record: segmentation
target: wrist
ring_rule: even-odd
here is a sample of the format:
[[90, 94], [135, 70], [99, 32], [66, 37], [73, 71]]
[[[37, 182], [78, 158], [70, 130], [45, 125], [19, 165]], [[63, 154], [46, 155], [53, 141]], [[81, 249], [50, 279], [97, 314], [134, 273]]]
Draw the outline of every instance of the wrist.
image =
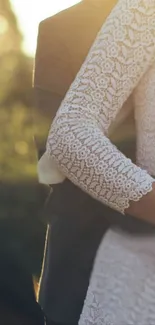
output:
[[126, 209], [126, 213], [131, 215], [135, 217], [146, 221], [151, 223], [155, 224], [155, 182], [153, 182], [152, 185], [152, 190], [141, 198], [140, 200], [135, 202], [133, 201], [130, 202], [130, 205], [128, 209]]

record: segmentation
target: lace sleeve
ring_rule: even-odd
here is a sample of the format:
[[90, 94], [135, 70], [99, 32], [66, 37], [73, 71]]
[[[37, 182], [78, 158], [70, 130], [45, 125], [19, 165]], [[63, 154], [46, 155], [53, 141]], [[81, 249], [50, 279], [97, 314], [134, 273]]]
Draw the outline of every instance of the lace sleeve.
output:
[[155, 50], [155, 0], [119, 0], [117, 4], [101, 29], [83, 65], [68, 92], [58, 111], [58, 113], [52, 125], [47, 142], [47, 153], [52, 156], [58, 166], [69, 179], [93, 197], [115, 209], [123, 213], [125, 209], [129, 207], [130, 200], [136, 201], [151, 190], [153, 180], [149, 174], [135, 165], [120, 152], [117, 149], [108, 139], [108, 133], [109, 127], [124, 103], [154, 60]]
[[137, 133], [137, 164], [141, 167], [146, 169], [151, 175], [155, 176], [155, 107], [154, 103], [155, 97], [155, 62], [147, 72], [141, 80], [139, 84], [135, 89], [133, 99], [134, 99], [135, 117]]

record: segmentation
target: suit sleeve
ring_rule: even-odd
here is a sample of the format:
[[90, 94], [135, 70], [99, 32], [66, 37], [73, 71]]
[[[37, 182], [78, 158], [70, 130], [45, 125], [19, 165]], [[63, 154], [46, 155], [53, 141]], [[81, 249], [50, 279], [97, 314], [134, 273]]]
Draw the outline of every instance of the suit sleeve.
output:
[[[67, 49], [63, 43], [63, 41], [57, 31], [56, 25], [56, 21], [53, 22], [53, 18], [50, 18], [40, 23], [38, 33], [37, 47], [36, 52], [34, 68], [33, 90], [34, 96], [34, 102], [35, 108], [33, 111], [33, 119], [35, 126], [35, 140], [38, 151], [39, 159], [45, 151], [45, 145], [48, 134], [50, 124], [54, 117], [73, 79], [71, 68], [71, 64], [69, 67], [69, 57]], [[43, 129], [43, 125], [45, 122], [46, 119], [46, 130], [42, 136], [40, 136], [41, 132], [40, 130]], [[43, 118], [38, 119], [38, 115]]]
[[53, 93], [55, 93], [64, 97], [64, 96], [73, 80], [73, 75], [71, 69], [71, 63], [69, 57], [69, 52], [64, 40], [60, 34], [59, 30], [56, 25], [56, 21], [52, 21], [52, 17], [40, 23], [39, 27], [38, 36], [37, 46], [35, 59], [34, 74], [34, 88], [40, 88], [48, 90]]

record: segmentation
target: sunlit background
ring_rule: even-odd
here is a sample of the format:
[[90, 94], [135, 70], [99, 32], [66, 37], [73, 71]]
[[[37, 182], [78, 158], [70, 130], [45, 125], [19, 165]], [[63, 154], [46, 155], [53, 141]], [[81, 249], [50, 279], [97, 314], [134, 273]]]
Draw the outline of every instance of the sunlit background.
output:
[[[65, 8], [75, 4], [77, 0], [0, 0], [0, 106], [0, 142], [1, 144], [0, 153], [0, 236], [1, 240], [8, 238], [17, 255], [24, 257], [24, 262], [35, 276], [38, 277], [40, 273], [41, 264], [43, 253], [45, 231], [46, 229], [45, 222], [41, 217], [41, 213], [47, 192], [38, 184], [36, 168], [37, 164], [37, 154], [33, 139], [34, 132], [41, 140], [47, 132], [47, 121], [43, 116], [43, 112], [35, 111], [32, 87], [32, 74], [39, 22], [47, 17], [51, 16]], [[7, 235], [2, 229], [2, 223], [6, 223]]]
[[[51, 16], [64, 9], [80, 1], [74, 0], [0, 0], [0, 67], [1, 71], [0, 78], [0, 84], [1, 88], [0, 95], [0, 102], [1, 112], [0, 116], [1, 130], [0, 139], [2, 144], [0, 155], [0, 175], [3, 180], [15, 181], [21, 179], [37, 179], [36, 170], [36, 159], [34, 146], [32, 139], [34, 132], [38, 132], [41, 139], [46, 129], [46, 122], [39, 112], [35, 115], [35, 120], [32, 120], [33, 103], [32, 86], [32, 74], [37, 40], [38, 28], [39, 23], [44, 19]], [[40, 126], [39, 131], [34, 131], [35, 127], [35, 124]], [[9, 154], [10, 159], [6, 159]], [[39, 121], [42, 121], [41, 126]]]
[[56, 13], [80, 1], [76, 0], [11, 0], [12, 6], [16, 13], [18, 18], [18, 21], [20, 28], [24, 35], [23, 46], [24, 51], [30, 55], [34, 55], [36, 46], [36, 36], [39, 22], [47, 17], [51, 16]]

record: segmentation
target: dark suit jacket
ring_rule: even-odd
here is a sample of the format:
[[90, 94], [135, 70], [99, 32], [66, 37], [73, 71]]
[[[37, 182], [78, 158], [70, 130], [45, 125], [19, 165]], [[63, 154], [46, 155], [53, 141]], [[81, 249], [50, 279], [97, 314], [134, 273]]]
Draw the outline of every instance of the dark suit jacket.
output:
[[[67, 180], [61, 185], [55, 186], [54, 191], [48, 203], [47, 208], [48, 217], [51, 222], [53, 221], [52, 232], [48, 240], [48, 250], [45, 263], [46, 268], [43, 283], [41, 302], [47, 314], [54, 320], [61, 323], [70, 323], [74, 324], [78, 321], [87, 289], [95, 255], [103, 235], [109, 226], [116, 224], [129, 231], [146, 231], [146, 224], [142, 225], [131, 218], [122, 216], [118, 213], [94, 200], [84, 193], [70, 182]], [[35, 64], [34, 83], [36, 105], [41, 114], [48, 116], [50, 124], [66, 92], [81, 66], [103, 22], [117, 0], [107, 1], [107, 7], [103, 8], [103, 1], [91, 0], [87, 0], [72, 7], [42, 22], [39, 27], [38, 41]], [[45, 150], [44, 146], [37, 149], [42, 153]], [[131, 149], [130, 145], [127, 149]]]
[[103, 22], [113, 6], [113, 4], [117, 2], [117, 0], [107, 0], [108, 4], [105, 11], [102, 0], [85, 0], [80, 3], [41, 22], [39, 28], [35, 65], [34, 74], [34, 85], [36, 105], [41, 114], [49, 118], [49, 126], [57, 110], [68, 89], [75, 77], [85, 59], [92, 44]]

